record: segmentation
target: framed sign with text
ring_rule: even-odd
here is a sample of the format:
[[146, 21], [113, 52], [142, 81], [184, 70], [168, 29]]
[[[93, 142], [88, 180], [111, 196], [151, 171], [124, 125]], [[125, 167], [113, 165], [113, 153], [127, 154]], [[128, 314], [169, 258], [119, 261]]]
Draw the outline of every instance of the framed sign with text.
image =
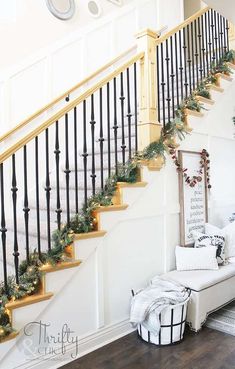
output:
[[[179, 187], [180, 209], [180, 241], [182, 246], [190, 246], [193, 244], [192, 231], [204, 232], [205, 223], [208, 222], [208, 204], [207, 181], [207, 173], [205, 168], [200, 175], [201, 181], [196, 183], [194, 187], [191, 186], [186, 182], [182, 171], [179, 172]], [[178, 157], [181, 168], [187, 168], [187, 172], [188, 176], [199, 176], [199, 172], [201, 157], [201, 152], [185, 151], [179, 150]]]

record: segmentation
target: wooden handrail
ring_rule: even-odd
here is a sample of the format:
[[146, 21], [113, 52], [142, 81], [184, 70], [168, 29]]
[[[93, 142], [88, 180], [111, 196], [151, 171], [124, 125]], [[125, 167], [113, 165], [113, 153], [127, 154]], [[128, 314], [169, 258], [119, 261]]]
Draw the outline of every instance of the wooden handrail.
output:
[[182, 23], [174, 28], [170, 31], [165, 34], [161, 37], [156, 40], [156, 45], [158, 45], [162, 43], [164, 41], [170, 38], [170, 36], [174, 35], [176, 33], [180, 30], [186, 27], [187, 25], [191, 24], [191, 22], [198, 18], [209, 10], [212, 9], [208, 6], [200, 10], [190, 17], [188, 18]]
[[1, 136], [0, 137], [0, 143], [8, 138], [19, 130], [24, 127], [36, 118], [46, 111], [54, 106], [55, 104], [64, 99], [73, 92], [84, 85], [110, 67], [117, 62], [130, 53], [135, 50], [136, 46], [135, 44], [134, 46], [124, 52], [103, 66], [75, 85], [64, 93], [53, 100], [42, 108], [38, 110], [33, 114], [27, 118], [10, 130], [5, 133]]
[[88, 89], [77, 98], [72, 101], [62, 109], [47, 120], [38, 127], [21, 139], [18, 142], [7, 149], [0, 156], [0, 163], [2, 163], [21, 148], [58, 120], [75, 107], [113, 79], [118, 76], [118, 75], [136, 62], [144, 57], [144, 52], [143, 52], [136, 55], [124, 64], [108, 75], [101, 80], [93, 86]]

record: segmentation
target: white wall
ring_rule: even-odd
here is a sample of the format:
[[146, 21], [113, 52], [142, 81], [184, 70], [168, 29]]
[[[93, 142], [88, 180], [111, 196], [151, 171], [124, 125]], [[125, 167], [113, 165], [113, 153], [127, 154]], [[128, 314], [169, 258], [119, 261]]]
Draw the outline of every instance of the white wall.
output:
[[[183, 20], [183, 0], [164, 1], [154, 0], [146, 0], [124, 1], [124, 6], [119, 8], [104, 0], [102, 2], [105, 7], [104, 16], [96, 20], [89, 18], [86, 14], [85, 5], [79, 5], [80, 12], [75, 19], [68, 22], [59, 21], [48, 12], [44, 3], [27, 0], [20, 0], [22, 8], [14, 24], [0, 22], [0, 35], [6, 35], [1, 42], [2, 52], [0, 76], [0, 135], [17, 124], [36, 110], [78, 82], [92, 71], [130, 47], [135, 43], [135, 33], [139, 30], [146, 27], [157, 29], [167, 24], [169, 29]], [[168, 11], [171, 5], [171, 12]], [[33, 123], [37, 124], [40, 120]]]
[[[53, 16], [48, 9], [46, 5], [46, 1], [22, 0], [12, 0], [1, 6], [9, 10], [8, 15], [5, 20], [2, 14], [0, 16], [0, 34], [8, 36], [0, 38], [3, 52], [0, 63], [0, 68], [4, 68], [15, 63], [19, 63], [24, 58], [36, 52], [40, 49], [49, 46], [65, 37], [69, 34], [88, 25], [94, 27], [97, 20], [90, 15], [87, 6], [88, 1], [81, 1], [75, 0], [76, 8], [75, 14], [71, 20], [66, 21], [62, 21]], [[118, 7], [106, 0], [100, 0], [102, 12], [100, 17], [104, 17], [111, 13], [118, 11]], [[133, 2], [133, 0], [123, 0], [124, 5]]]

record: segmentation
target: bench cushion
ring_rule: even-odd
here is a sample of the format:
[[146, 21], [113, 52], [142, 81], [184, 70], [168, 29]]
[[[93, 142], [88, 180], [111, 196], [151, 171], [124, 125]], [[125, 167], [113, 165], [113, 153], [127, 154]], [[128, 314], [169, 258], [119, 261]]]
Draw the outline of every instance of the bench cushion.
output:
[[235, 263], [229, 263], [228, 265], [220, 266], [218, 270], [203, 270], [183, 271], [179, 271], [175, 270], [164, 274], [164, 277], [176, 281], [185, 286], [193, 290], [198, 292], [209, 287], [219, 283], [234, 276], [235, 276]]

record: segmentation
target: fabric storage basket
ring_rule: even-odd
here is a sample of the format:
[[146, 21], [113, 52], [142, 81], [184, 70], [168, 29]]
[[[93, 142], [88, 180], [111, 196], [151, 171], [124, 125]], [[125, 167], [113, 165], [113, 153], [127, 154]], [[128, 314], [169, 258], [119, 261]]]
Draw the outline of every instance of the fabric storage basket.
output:
[[191, 291], [189, 291], [189, 296], [185, 302], [167, 307], [159, 316], [160, 320], [160, 326], [161, 326], [159, 334], [157, 336], [152, 333], [145, 328], [142, 324], [137, 326], [138, 333], [141, 338], [145, 341], [157, 345], [170, 345], [182, 341], [184, 333], [186, 321], [187, 305], [190, 297]]

